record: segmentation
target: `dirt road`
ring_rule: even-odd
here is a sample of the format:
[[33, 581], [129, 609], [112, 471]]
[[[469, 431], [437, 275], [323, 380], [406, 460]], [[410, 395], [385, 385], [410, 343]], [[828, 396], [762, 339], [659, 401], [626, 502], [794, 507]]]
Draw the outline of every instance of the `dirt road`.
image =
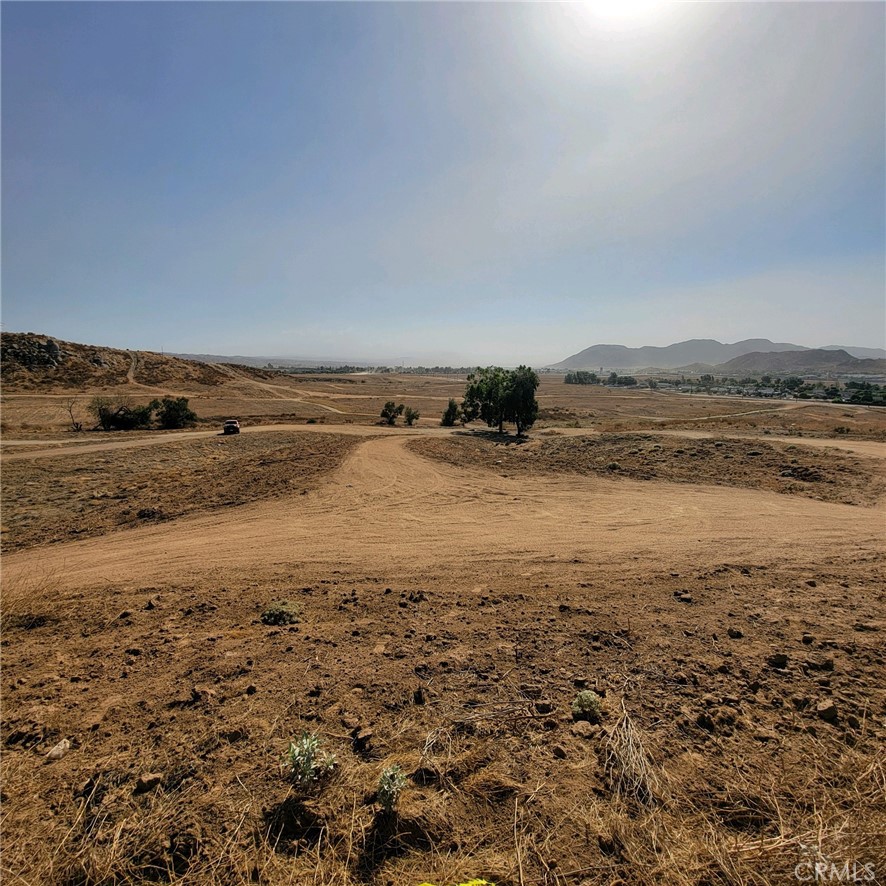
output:
[[[108, 536], [13, 554], [4, 558], [5, 583], [11, 590], [50, 574], [58, 587], [92, 587], [112, 576], [117, 583], [179, 580], [225, 569], [248, 572], [250, 568], [340, 565], [383, 573], [392, 566], [414, 573], [451, 569], [455, 577], [479, 571], [493, 579], [498, 574], [541, 572], [558, 562], [576, 559], [601, 567], [699, 563], [709, 559], [732, 562], [756, 558], [764, 546], [767, 556], [794, 562], [816, 562], [826, 547], [836, 551], [851, 541], [853, 558], [882, 549], [884, 509], [865, 509], [752, 491], [695, 486], [650, 485], [588, 477], [503, 477], [481, 470], [467, 470], [424, 459], [404, 447], [411, 434], [398, 433], [363, 442], [326, 484], [309, 494], [117, 533]], [[378, 432], [378, 428], [353, 428], [350, 433]]]

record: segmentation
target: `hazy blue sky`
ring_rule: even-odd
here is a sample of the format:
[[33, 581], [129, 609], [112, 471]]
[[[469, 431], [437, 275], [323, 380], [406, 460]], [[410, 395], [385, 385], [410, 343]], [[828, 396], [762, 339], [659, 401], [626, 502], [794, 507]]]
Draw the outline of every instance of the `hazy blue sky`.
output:
[[757, 336], [809, 345], [842, 344], [879, 347], [886, 345], [886, 60], [883, 3], [780, 3], [648, 5], [641, 17], [617, 17], [618, 4], [284, 3], [2, 3], [2, 317], [5, 330], [46, 332], [64, 339], [140, 349], [444, 362], [553, 362], [597, 342], [661, 345], [696, 336], [731, 341]]

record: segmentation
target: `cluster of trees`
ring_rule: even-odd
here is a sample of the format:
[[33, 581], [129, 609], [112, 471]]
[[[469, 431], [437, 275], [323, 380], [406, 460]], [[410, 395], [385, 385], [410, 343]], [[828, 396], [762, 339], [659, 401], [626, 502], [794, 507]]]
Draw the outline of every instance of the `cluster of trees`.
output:
[[412, 426], [420, 417], [420, 413], [411, 407], [400, 404], [396, 404], [394, 400], [385, 402], [380, 414], [388, 425], [394, 425], [399, 416], [403, 414], [405, 422], [408, 426]]
[[491, 366], [477, 369], [468, 376], [468, 382], [462, 404], [458, 404], [454, 399], [450, 400], [441, 420], [443, 426], [453, 426], [459, 421], [466, 424], [479, 418], [490, 427], [498, 427], [499, 432], [503, 434], [505, 422], [516, 424], [517, 435], [521, 435], [535, 423], [538, 413], [538, 405], [535, 394], [539, 384], [539, 377], [530, 367], [520, 366], [512, 370]]
[[604, 382], [595, 372], [580, 370], [576, 370], [567, 372], [564, 379], [565, 384], [588, 385], [596, 385], [600, 384], [624, 386], [633, 386], [638, 384], [637, 378], [630, 376], [620, 376], [614, 371], [609, 374]]
[[584, 370], [568, 371], [563, 381], [567, 384], [586, 385], [596, 385], [601, 383], [599, 378], [596, 373]]
[[[162, 429], [177, 429], [191, 426], [197, 422], [197, 415], [188, 407], [188, 399], [184, 397], [174, 398], [166, 397], [161, 400], [156, 399], [145, 405], [134, 405], [127, 399], [107, 397], [95, 397], [86, 409], [96, 420], [96, 428], [105, 431], [146, 429], [155, 425]], [[70, 409], [72, 425], [77, 429], [73, 414]]]

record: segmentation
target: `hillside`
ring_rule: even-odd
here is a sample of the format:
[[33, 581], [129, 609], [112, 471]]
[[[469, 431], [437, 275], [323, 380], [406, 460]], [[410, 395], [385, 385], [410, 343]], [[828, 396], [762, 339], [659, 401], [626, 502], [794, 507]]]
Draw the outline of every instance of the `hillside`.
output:
[[714, 367], [718, 374], [733, 375], [737, 373], [829, 371], [844, 373], [870, 373], [881, 374], [886, 373], [886, 359], [858, 359], [843, 350], [812, 349], [798, 352], [752, 353], [743, 355]]
[[552, 365], [561, 369], [614, 369], [643, 368], [676, 369], [695, 363], [710, 365], [716, 365], [749, 353], [764, 352], [802, 351], [807, 349], [802, 346], [788, 343], [774, 343], [767, 339], [751, 339], [731, 344], [724, 344], [715, 340], [686, 340], [664, 347], [650, 347], [631, 348], [621, 345], [597, 344]]
[[[230, 381], [230, 373], [217, 366], [144, 351], [132, 351], [61, 341], [42, 334], [2, 332], [0, 336], [0, 375], [5, 391], [62, 390], [99, 389], [118, 386], [133, 385], [151, 386], [164, 385], [189, 389], [220, 386]], [[272, 373], [249, 367], [238, 367], [256, 379], [272, 377]]]

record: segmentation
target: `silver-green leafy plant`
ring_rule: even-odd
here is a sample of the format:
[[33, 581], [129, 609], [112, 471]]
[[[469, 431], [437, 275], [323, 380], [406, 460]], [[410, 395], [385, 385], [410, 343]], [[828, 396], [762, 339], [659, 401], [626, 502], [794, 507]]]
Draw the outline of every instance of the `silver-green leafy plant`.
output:
[[597, 723], [601, 719], [603, 702], [601, 697], [591, 690], [582, 690], [577, 695], [572, 704], [572, 712], [574, 720], [586, 720], [592, 723]]
[[290, 742], [284, 757], [284, 767], [287, 771], [293, 784], [298, 787], [305, 787], [315, 782], [332, 771], [336, 764], [335, 756], [321, 751], [322, 740], [315, 734], [304, 731], [298, 739]]
[[406, 777], [398, 765], [394, 764], [385, 768], [380, 775], [377, 791], [377, 798], [384, 811], [390, 813], [394, 809], [401, 794], [407, 783]]

